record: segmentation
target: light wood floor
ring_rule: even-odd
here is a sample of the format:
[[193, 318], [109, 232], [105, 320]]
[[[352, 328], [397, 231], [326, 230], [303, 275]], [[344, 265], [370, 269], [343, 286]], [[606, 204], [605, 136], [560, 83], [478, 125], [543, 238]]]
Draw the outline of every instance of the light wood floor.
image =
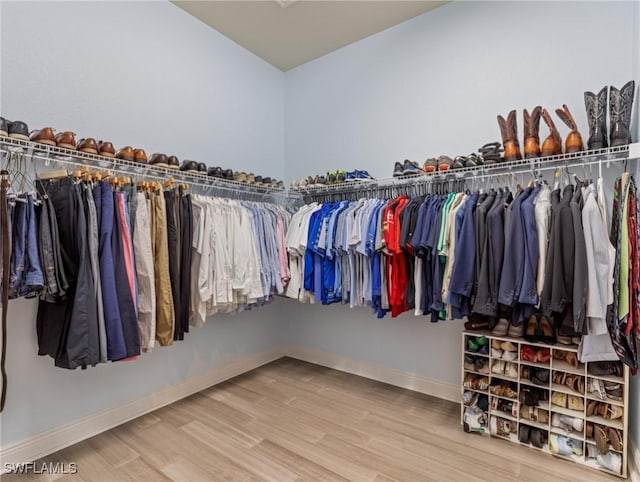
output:
[[[459, 424], [459, 406], [453, 403], [300, 361], [284, 358], [190, 397], [47, 457], [41, 461], [78, 463], [78, 474], [57, 479], [109, 481], [130, 480], [142, 481], [269, 480], [280, 482], [290, 480], [416, 481], [437, 480], [460, 481], [553, 481], [618, 480], [532, 450], [495, 439], [464, 433]], [[2, 476], [3, 481], [48, 480], [41, 476]]]

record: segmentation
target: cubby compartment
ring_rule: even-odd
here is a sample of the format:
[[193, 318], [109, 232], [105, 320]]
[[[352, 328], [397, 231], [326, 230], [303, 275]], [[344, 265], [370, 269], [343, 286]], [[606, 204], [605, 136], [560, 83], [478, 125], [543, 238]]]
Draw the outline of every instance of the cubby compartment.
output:
[[578, 358], [577, 347], [561, 345], [550, 346], [507, 336], [494, 336], [487, 332], [480, 334], [465, 332], [463, 336], [464, 357], [462, 371], [463, 382], [461, 412], [464, 429], [516, 443], [613, 475], [627, 477], [628, 416], [627, 412], [629, 369], [618, 362], [581, 363]]

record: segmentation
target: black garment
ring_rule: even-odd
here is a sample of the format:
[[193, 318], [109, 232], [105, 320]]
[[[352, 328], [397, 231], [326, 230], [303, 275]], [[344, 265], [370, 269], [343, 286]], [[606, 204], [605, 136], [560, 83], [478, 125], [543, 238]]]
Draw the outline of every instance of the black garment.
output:
[[442, 286], [443, 272], [442, 265], [437, 248], [440, 230], [442, 222], [443, 208], [446, 200], [446, 196], [442, 196], [437, 206], [437, 210], [434, 218], [436, 223], [431, 226], [431, 230], [428, 243], [428, 247], [430, 251], [430, 255], [431, 283], [431, 305], [428, 307], [431, 311], [431, 323], [439, 322], [440, 316], [440, 312], [445, 308], [442, 299]]
[[403, 210], [399, 244], [406, 259], [407, 284], [405, 290], [405, 297], [408, 308], [415, 309], [415, 280], [414, 276], [415, 266], [415, 258], [412, 254], [410, 244], [411, 237], [417, 222], [417, 216], [419, 208], [422, 202], [421, 198], [414, 198], [407, 204]]
[[73, 369], [79, 367], [95, 364], [99, 361], [99, 352], [93, 350], [89, 343], [89, 324], [97, 326], [97, 312], [93, 281], [91, 274], [86, 229], [86, 221], [79, 191], [70, 177], [56, 182], [49, 181], [42, 184], [53, 206], [58, 227], [61, 258], [69, 285], [66, 298], [54, 304], [40, 299], [37, 318], [37, 331], [39, 347], [38, 355], [48, 355], [54, 358], [56, 366]]
[[182, 317], [181, 299], [180, 274], [178, 264], [178, 258], [180, 254], [178, 251], [178, 239], [179, 235], [175, 213], [175, 209], [176, 199], [176, 195], [174, 191], [164, 191], [166, 209], [169, 263], [169, 269], [175, 318], [174, 327], [174, 340], [178, 340], [183, 339], [181, 326], [183, 326]]
[[190, 282], [191, 272], [190, 268], [192, 255], [193, 233], [193, 224], [192, 203], [190, 194], [185, 194], [180, 197], [181, 215], [181, 264], [182, 268], [180, 271], [181, 278], [180, 283], [180, 296], [181, 322], [179, 327], [176, 321], [176, 332], [181, 331], [175, 339], [180, 340], [184, 339], [184, 333], [189, 333], [189, 307], [191, 291], [191, 284]]
[[[478, 275], [476, 296], [473, 306], [473, 312], [483, 315], [495, 317], [498, 311], [497, 296], [498, 278], [496, 277], [494, 257], [504, 252], [504, 231], [503, 227], [504, 211], [504, 192], [500, 193], [493, 196], [493, 201], [485, 216], [484, 233], [480, 232], [476, 236], [483, 236], [481, 255], [479, 259], [480, 270]], [[498, 273], [502, 270], [500, 265]], [[496, 290], [491, 292], [493, 286]]]
[[574, 264], [574, 275], [573, 296], [572, 305], [574, 320], [574, 332], [581, 334], [586, 334], [587, 327], [585, 322], [586, 312], [587, 280], [588, 280], [586, 247], [584, 237], [584, 232], [582, 222], [582, 210], [584, 202], [582, 196], [581, 184], [579, 182], [576, 186], [574, 195], [570, 203], [570, 207], [572, 215], [575, 245], [574, 246], [575, 257]]
[[121, 223], [122, 221], [118, 207], [116, 195], [114, 192], [114, 219], [112, 237], [112, 247], [116, 292], [126, 351], [126, 358], [140, 355], [140, 342], [138, 325], [134, 302], [131, 291], [125, 262]]
[[573, 185], [569, 185], [564, 188], [562, 198], [557, 208], [553, 226], [555, 247], [553, 259], [551, 301], [550, 309], [559, 315], [555, 317], [557, 326], [561, 324], [573, 332], [573, 316], [572, 309], [574, 274], [575, 237], [570, 203], [573, 196]]
[[87, 187], [76, 183], [75, 187], [77, 199], [82, 208], [85, 219], [85, 223], [77, 228], [85, 232], [85, 237], [84, 253], [88, 267], [88, 276], [91, 282], [90, 287], [91, 291], [87, 293], [87, 298], [92, 314], [88, 323], [88, 338], [91, 366], [94, 366], [100, 362], [100, 345], [98, 327], [98, 322], [97, 302], [95, 286], [95, 281], [91, 267], [91, 260], [89, 246], [89, 208], [87, 198]]
[[487, 238], [487, 215], [494, 205], [498, 194], [493, 190], [483, 197], [479, 198], [474, 216], [474, 222], [476, 241], [476, 258], [475, 267], [474, 286], [471, 295], [471, 306], [475, 306], [475, 301], [478, 294], [482, 267], [484, 251]]

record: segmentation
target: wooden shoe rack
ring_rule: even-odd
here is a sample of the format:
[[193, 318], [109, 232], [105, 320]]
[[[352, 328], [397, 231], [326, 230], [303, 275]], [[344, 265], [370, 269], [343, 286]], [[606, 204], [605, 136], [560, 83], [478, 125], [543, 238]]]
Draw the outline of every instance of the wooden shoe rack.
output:
[[[594, 363], [577, 363], [577, 346], [553, 345], [527, 342], [521, 338], [494, 336], [489, 332], [464, 331], [462, 338], [462, 385], [461, 422], [465, 430], [469, 430], [470, 417], [465, 418], [465, 411], [481, 397], [486, 397], [488, 409], [480, 418], [486, 425], [480, 428], [475, 421], [471, 423], [471, 431], [519, 444], [623, 478], [627, 478], [629, 368], [622, 364], [622, 376], [593, 374]], [[613, 434], [617, 439], [618, 451], [608, 442], [609, 457], [621, 460], [620, 472], [613, 471], [603, 466], [595, 457], [598, 453], [595, 436], [591, 434], [592, 428], [600, 433]], [[605, 381], [608, 387], [620, 385], [622, 400], [602, 399], [595, 385]], [[558, 437], [574, 439], [569, 443], [573, 453], [569, 455], [554, 453], [558, 444]], [[488, 347], [486, 355], [469, 349], [469, 340], [475, 349], [474, 342], [480, 336], [486, 337]], [[519, 435], [535, 434], [536, 445], [530, 441], [526, 443], [520, 442]], [[530, 379], [535, 372], [542, 375], [534, 381]], [[617, 417], [622, 409], [622, 416], [614, 419], [610, 414], [615, 411]], [[511, 350], [509, 355], [504, 349], [496, 349], [500, 345]], [[575, 425], [568, 432], [569, 420]], [[548, 369], [548, 381], [543, 375]], [[531, 390], [541, 397], [531, 396]], [[606, 418], [596, 413], [608, 413]], [[479, 409], [469, 411], [477, 414]], [[593, 410], [596, 414], [588, 415]]]

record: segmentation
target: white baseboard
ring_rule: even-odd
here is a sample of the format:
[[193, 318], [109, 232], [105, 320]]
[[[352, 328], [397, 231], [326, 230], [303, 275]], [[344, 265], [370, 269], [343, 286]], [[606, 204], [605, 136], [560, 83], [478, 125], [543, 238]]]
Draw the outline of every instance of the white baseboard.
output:
[[0, 468], [9, 463], [30, 462], [103, 432], [121, 424], [205, 389], [282, 357], [285, 350], [284, 346], [277, 346], [265, 351], [244, 357], [204, 373], [195, 375], [176, 385], [168, 385], [160, 390], [119, 406], [104, 410], [41, 433], [10, 445], [1, 447], [0, 452]]
[[629, 440], [628, 467], [629, 477], [632, 482], [640, 482], [640, 448], [633, 440]]
[[352, 359], [335, 354], [299, 346], [286, 345], [286, 356], [375, 380], [458, 403], [460, 399], [460, 385], [451, 384], [409, 373], [378, 365], [368, 363]]

